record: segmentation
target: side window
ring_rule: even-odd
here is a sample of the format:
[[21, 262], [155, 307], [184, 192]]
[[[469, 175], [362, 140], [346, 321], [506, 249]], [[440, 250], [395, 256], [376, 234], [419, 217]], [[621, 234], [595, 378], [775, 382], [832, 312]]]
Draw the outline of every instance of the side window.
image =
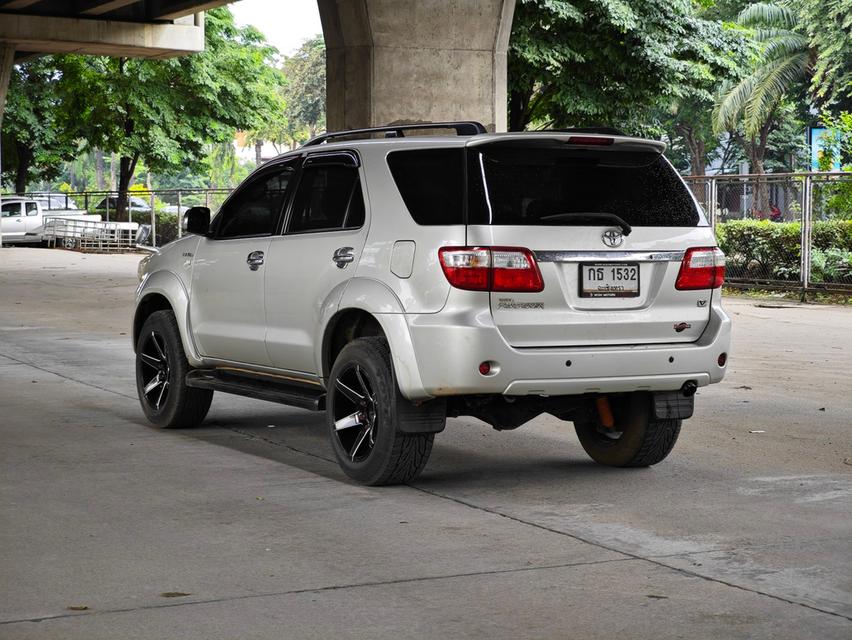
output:
[[317, 164], [305, 166], [294, 199], [292, 213], [288, 226], [287, 233], [357, 228], [363, 225], [365, 216], [363, 196], [357, 170], [354, 166]]
[[288, 185], [295, 172], [293, 165], [280, 165], [263, 172], [249, 180], [224, 206], [217, 217], [215, 238], [231, 238], [272, 234], [279, 214], [284, 203]]
[[463, 205], [464, 185], [464, 150], [459, 148], [439, 148], [396, 151], [389, 154], [387, 160], [393, 178], [405, 204], [415, 222], [420, 225], [455, 225], [464, 224], [464, 209]]
[[18, 201], [13, 203], [7, 203], [2, 205], [2, 217], [6, 218], [9, 217], [17, 217], [21, 215], [21, 205]]
[[26, 206], [26, 216], [34, 216], [38, 214], [38, 207], [37, 203], [33, 202], [27, 202], [25, 206]]

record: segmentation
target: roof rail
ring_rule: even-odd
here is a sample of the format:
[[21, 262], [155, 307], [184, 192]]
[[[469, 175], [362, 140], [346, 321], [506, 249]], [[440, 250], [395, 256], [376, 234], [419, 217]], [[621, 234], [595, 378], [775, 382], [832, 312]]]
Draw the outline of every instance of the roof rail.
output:
[[458, 121], [456, 122], [444, 122], [409, 124], [393, 125], [380, 127], [357, 129], [325, 133], [315, 137], [304, 143], [303, 147], [315, 146], [331, 140], [337, 138], [378, 133], [385, 133], [387, 137], [405, 137], [405, 131], [410, 131], [434, 129], [452, 129], [460, 136], [468, 136], [487, 133], [486, 129], [481, 123], [473, 121]]
[[544, 131], [571, 133], [599, 134], [606, 135], [627, 136], [624, 132], [618, 129], [610, 127], [577, 127], [575, 128], [571, 128], [549, 129]]

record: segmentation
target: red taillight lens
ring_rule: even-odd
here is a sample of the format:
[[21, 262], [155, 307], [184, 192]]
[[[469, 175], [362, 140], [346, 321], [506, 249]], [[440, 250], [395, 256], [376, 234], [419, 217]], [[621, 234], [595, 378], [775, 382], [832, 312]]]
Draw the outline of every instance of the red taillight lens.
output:
[[685, 253], [675, 285], [677, 290], [687, 290], [712, 289], [721, 287], [724, 283], [725, 265], [725, 257], [722, 251], [717, 247], [689, 248]]
[[449, 283], [456, 288], [468, 290], [510, 292], [537, 292], [543, 290], [544, 286], [541, 274], [533, 255], [528, 249], [516, 247], [444, 247], [439, 250], [439, 258], [442, 268]]

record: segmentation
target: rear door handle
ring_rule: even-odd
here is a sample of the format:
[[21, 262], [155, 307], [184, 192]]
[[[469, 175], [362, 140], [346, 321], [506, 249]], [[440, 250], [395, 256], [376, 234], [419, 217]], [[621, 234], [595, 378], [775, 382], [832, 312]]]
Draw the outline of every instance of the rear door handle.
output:
[[249, 253], [246, 261], [252, 271], [256, 271], [260, 266], [264, 264], [264, 251], [254, 251]]
[[353, 253], [354, 249], [353, 247], [341, 247], [334, 251], [332, 259], [339, 268], [343, 269], [350, 263], [354, 261], [354, 257]]

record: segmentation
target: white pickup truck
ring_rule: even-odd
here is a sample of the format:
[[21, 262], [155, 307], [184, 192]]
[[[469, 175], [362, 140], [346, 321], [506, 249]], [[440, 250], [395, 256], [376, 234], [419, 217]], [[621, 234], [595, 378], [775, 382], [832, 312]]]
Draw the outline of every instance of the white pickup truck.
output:
[[32, 243], [40, 243], [44, 240], [42, 232], [46, 220], [52, 218], [66, 218], [78, 220], [101, 221], [101, 215], [89, 215], [83, 210], [74, 210], [70, 209], [50, 211], [44, 211], [40, 203], [35, 199], [17, 196], [3, 196], [2, 201], [2, 217], [0, 217], [0, 230], [2, 230], [2, 240], [3, 244]]

